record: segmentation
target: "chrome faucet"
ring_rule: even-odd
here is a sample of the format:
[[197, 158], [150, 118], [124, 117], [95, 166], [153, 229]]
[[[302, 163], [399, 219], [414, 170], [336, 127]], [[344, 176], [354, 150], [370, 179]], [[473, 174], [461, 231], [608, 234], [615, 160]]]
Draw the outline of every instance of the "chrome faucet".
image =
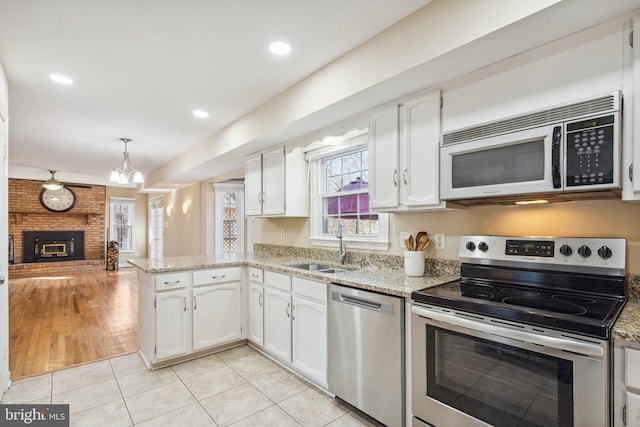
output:
[[343, 265], [347, 254], [346, 249], [343, 243], [342, 226], [343, 225], [338, 225], [338, 230], [336, 236], [338, 240], [339, 238], [339, 263]]

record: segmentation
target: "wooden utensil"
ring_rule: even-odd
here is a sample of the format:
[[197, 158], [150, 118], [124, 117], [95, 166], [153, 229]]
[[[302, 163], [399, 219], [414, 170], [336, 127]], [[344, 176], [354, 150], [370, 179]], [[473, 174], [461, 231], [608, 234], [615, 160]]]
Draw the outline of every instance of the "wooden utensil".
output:
[[416, 235], [415, 240], [416, 249], [414, 250], [419, 250], [417, 247], [419, 243], [422, 236], [427, 236], [427, 232], [423, 231], [419, 231]]
[[421, 235], [416, 245], [416, 251], [423, 251], [429, 246], [430, 242], [426, 234], [426, 233], [422, 235]]
[[406, 250], [411, 251], [414, 249], [411, 249], [411, 241], [410, 243], [408, 236], [405, 240], [404, 238], [404, 246], [408, 249]]
[[414, 251], [415, 249], [415, 244], [413, 235], [410, 235], [408, 239], [405, 240], [405, 245], [409, 251]]

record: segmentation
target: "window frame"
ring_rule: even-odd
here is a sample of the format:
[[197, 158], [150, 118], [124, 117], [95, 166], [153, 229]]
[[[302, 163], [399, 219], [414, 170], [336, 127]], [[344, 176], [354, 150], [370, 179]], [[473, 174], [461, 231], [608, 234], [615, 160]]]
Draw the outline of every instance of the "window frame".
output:
[[[368, 134], [364, 133], [344, 141], [337, 145], [316, 149], [307, 153], [310, 171], [310, 242], [311, 246], [332, 247], [338, 247], [339, 242], [335, 235], [323, 234], [323, 186], [326, 182], [324, 160], [328, 158], [348, 154], [368, 147]], [[378, 215], [378, 223], [379, 235], [374, 238], [368, 234], [360, 236], [348, 234], [343, 234], [343, 242], [347, 243], [349, 248], [382, 251], [388, 251], [390, 246], [389, 233], [389, 214], [372, 211]], [[369, 168], [369, 174], [373, 173]]]
[[115, 196], [110, 198], [110, 203], [109, 207], [110, 213], [110, 225], [109, 223], [110, 236], [109, 240], [116, 240], [117, 235], [116, 226], [121, 224], [116, 224], [114, 204], [128, 204], [130, 208], [129, 216], [130, 220], [130, 224], [128, 224], [130, 228], [129, 238], [130, 244], [130, 249], [122, 249], [119, 241], [119, 253], [135, 253], [135, 220], [136, 198], [120, 197]]

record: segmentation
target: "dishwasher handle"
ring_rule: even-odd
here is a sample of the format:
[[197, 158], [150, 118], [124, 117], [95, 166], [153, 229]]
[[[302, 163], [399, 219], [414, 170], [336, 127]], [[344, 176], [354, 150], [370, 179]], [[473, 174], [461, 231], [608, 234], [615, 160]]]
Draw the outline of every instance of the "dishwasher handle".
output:
[[394, 311], [394, 305], [391, 303], [386, 303], [346, 294], [332, 289], [331, 294], [331, 299], [336, 302], [346, 304], [365, 309], [380, 312], [386, 314], [393, 315]]

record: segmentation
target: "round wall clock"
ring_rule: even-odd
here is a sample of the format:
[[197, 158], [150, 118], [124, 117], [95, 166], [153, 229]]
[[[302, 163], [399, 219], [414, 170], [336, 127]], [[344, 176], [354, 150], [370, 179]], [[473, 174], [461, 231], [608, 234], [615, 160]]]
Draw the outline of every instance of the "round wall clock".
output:
[[58, 190], [54, 190], [42, 189], [40, 196], [40, 204], [47, 209], [54, 212], [65, 212], [73, 208], [76, 202], [76, 195], [71, 189], [66, 186]]

